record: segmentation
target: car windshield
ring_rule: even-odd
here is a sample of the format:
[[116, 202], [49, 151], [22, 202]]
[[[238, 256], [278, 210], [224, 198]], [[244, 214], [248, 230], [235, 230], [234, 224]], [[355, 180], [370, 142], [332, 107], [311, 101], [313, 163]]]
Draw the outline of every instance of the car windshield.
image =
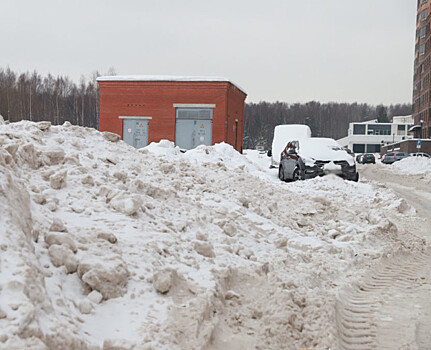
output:
[[334, 139], [326, 138], [311, 138], [299, 141], [299, 152], [302, 157], [305, 157], [322, 160], [345, 160], [350, 163], [354, 163], [353, 157], [340, 147], [340, 146]]

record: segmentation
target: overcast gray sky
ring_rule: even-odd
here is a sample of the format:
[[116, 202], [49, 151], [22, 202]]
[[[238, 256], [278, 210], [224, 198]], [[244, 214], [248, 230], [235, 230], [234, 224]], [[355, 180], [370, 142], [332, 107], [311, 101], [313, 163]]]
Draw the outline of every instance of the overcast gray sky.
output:
[[209, 75], [227, 77], [247, 91], [247, 102], [272, 101], [299, 102], [318, 101], [382, 103], [386, 104], [411, 102], [416, 10], [416, 0], [221, 0], [213, 1], [191, 0], [37, 0], [0, 0], [0, 67], [22, 72], [36, 70], [41, 74], [67, 75], [78, 83], [81, 75], [88, 77], [96, 70], [106, 72], [113, 66], [119, 75], [139, 74], [158, 75]]

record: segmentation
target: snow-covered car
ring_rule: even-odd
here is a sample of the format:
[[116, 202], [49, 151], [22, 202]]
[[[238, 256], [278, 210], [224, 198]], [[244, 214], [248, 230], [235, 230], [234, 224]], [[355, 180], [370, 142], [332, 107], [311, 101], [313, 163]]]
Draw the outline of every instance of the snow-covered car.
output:
[[277, 125], [274, 130], [274, 135], [271, 149], [268, 152], [268, 156], [271, 157], [271, 161], [270, 168], [275, 168], [279, 166], [279, 156], [285, 147], [287, 143], [291, 140], [299, 140], [311, 138], [311, 129], [306, 125], [300, 125], [292, 124], [290, 125]]
[[280, 181], [293, 181], [301, 179], [307, 179], [332, 173], [352, 181], [358, 181], [359, 177], [354, 158], [339, 145], [334, 139], [326, 138], [308, 138], [308, 139], [289, 141], [280, 155], [279, 172]]
[[411, 153], [410, 155], [414, 157], [418, 157], [431, 158], [431, 156], [429, 154], [422, 152], [417, 152], [415, 153]]

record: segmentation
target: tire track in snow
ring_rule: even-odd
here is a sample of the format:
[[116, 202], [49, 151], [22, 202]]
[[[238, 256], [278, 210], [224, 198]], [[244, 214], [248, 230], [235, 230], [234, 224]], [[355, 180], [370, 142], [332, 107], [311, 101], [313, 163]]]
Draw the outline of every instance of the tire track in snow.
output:
[[336, 307], [336, 318], [339, 342], [339, 349], [348, 350], [385, 349], [426, 349], [431, 348], [428, 336], [424, 336], [424, 327], [428, 329], [427, 323], [430, 316], [430, 307], [427, 298], [431, 289], [429, 282], [431, 274], [431, 251], [414, 254], [400, 254], [384, 263], [378, 270], [363, 279], [363, 281], [340, 294]]

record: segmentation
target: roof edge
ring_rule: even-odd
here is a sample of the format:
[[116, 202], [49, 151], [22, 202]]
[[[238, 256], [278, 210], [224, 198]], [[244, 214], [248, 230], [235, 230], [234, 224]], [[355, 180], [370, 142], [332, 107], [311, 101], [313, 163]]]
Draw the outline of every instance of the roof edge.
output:
[[120, 75], [118, 76], [101, 76], [97, 78], [97, 82], [124, 82], [128, 81], [151, 82], [226, 82], [231, 84], [237, 88], [247, 96], [247, 92], [241, 87], [227, 78], [223, 77], [205, 76], [174, 76], [152, 75]]

